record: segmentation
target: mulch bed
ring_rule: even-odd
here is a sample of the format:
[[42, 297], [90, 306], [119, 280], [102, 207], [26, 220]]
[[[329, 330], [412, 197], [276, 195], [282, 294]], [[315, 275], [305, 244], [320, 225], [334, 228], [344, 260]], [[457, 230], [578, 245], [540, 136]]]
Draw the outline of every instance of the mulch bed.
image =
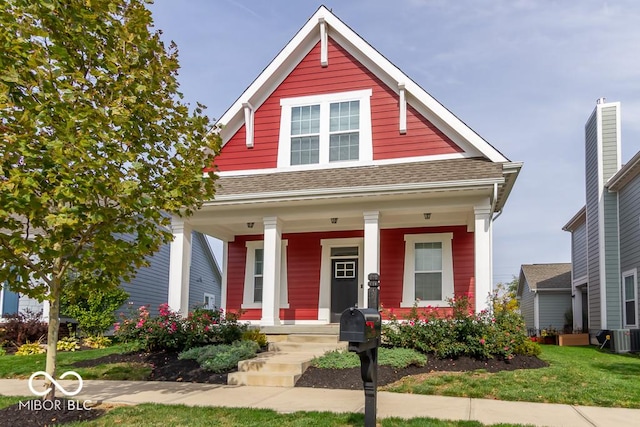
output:
[[[177, 353], [167, 352], [158, 352], [154, 353], [137, 353], [108, 355], [101, 358], [74, 363], [74, 367], [87, 367], [111, 363], [138, 363], [149, 364], [153, 369], [148, 381], [169, 381], [220, 384], [227, 384], [227, 374], [213, 374], [200, 368], [196, 360], [178, 360]], [[378, 366], [378, 385], [383, 386], [394, 382], [405, 376], [421, 374], [437, 371], [466, 371], [482, 369], [491, 372], [520, 369], [541, 368], [549, 365], [535, 357], [525, 356], [517, 356], [512, 359], [505, 361], [493, 359], [481, 361], [465, 357], [454, 359], [437, 359], [430, 357], [425, 367], [410, 366], [402, 369], [396, 369], [386, 366]], [[51, 404], [53, 409], [33, 410], [17, 404], [0, 410], [0, 425], [16, 427], [52, 426], [71, 422], [98, 418], [106, 412], [101, 406], [90, 410], [71, 410], [66, 399], [58, 399], [60, 404]], [[298, 387], [330, 388], [337, 389], [362, 389], [362, 382], [359, 368], [339, 369], [324, 369], [309, 367], [295, 385]]]

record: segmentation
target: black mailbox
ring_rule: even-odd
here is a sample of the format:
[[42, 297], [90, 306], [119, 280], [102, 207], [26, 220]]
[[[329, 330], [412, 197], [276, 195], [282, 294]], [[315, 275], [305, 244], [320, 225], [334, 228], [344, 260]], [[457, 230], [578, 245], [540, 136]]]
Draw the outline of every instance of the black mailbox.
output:
[[349, 350], [354, 351], [360, 351], [373, 346], [377, 346], [381, 335], [381, 317], [380, 313], [377, 309], [369, 308], [364, 309], [352, 307], [343, 312], [340, 319], [340, 341], [349, 341]]

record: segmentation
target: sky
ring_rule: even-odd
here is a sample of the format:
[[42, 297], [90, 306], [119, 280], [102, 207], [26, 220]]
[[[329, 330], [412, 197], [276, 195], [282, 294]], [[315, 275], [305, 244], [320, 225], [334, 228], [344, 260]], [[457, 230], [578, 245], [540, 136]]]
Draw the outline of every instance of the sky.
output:
[[[561, 229], [585, 203], [584, 172], [584, 125], [601, 96], [609, 102], [621, 102], [622, 126], [622, 163], [628, 161], [640, 148], [640, 1], [634, 0], [327, 0], [323, 3], [307, 0], [158, 0], [150, 7], [157, 28], [162, 30], [164, 42], [175, 41], [179, 48], [181, 90], [187, 102], [205, 104], [210, 118], [219, 118], [283, 48], [322, 3], [341, 20], [510, 160], [525, 162], [503, 213], [494, 223], [494, 283], [507, 282], [519, 274], [521, 264], [570, 262], [570, 234]], [[216, 255], [221, 261], [221, 245], [214, 244]]]

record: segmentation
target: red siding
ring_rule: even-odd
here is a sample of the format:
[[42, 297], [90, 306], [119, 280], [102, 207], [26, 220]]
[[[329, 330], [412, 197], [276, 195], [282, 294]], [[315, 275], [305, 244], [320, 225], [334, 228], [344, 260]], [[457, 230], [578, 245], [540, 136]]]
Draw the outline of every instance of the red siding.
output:
[[277, 148], [280, 124], [280, 99], [285, 98], [364, 89], [373, 89], [373, 94], [371, 99], [373, 150], [374, 160], [454, 153], [463, 151], [410, 106], [407, 112], [407, 132], [404, 136], [399, 133], [399, 118], [398, 97], [395, 92], [386, 86], [357, 60], [329, 38], [329, 66], [324, 68], [320, 66], [320, 43], [316, 45], [261, 106], [255, 112], [254, 124], [255, 128], [254, 141], [254, 148], [248, 149], [245, 144], [245, 129], [244, 125], [225, 145], [214, 162], [220, 171], [243, 170], [277, 167]]
[[[453, 232], [452, 247], [453, 251], [454, 291], [457, 296], [467, 295], [475, 305], [474, 282], [474, 236], [462, 226], [450, 227], [389, 229], [381, 230], [380, 237], [381, 258], [380, 265], [381, 287], [381, 303], [385, 309], [394, 308], [395, 313], [401, 315], [407, 313], [410, 309], [400, 309], [404, 270], [404, 234]], [[289, 308], [280, 310], [281, 320], [316, 320], [318, 316], [318, 306], [321, 258], [321, 239], [330, 239], [356, 237], [363, 237], [363, 230], [326, 233], [285, 233], [282, 238], [288, 240], [287, 255]], [[243, 296], [246, 250], [245, 242], [251, 240], [262, 240], [262, 235], [238, 236], [235, 241], [228, 244], [227, 289], [227, 310], [238, 311], [241, 307]], [[259, 320], [261, 316], [261, 309], [249, 309], [243, 315], [242, 320]]]
[[474, 235], [466, 230], [466, 226], [453, 226], [451, 227], [391, 229], [381, 230], [380, 237], [381, 258], [380, 263], [380, 295], [381, 303], [384, 308], [394, 308], [395, 313], [400, 315], [408, 313], [409, 309], [399, 309], [402, 298], [402, 293], [404, 270], [405, 245], [404, 234], [435, 233], [442, 233], [453, 232], [452, 246], [454, 277], [454, 294], [458, 296], [469, 296], [471, 303], [475, 306], [474, 283]]

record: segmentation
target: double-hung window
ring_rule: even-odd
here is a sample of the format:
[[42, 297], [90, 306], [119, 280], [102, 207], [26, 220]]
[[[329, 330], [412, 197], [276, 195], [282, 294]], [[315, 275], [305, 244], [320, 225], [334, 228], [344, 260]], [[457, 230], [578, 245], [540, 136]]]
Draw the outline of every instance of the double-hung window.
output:
[[[261, 308], [263, 299], [263, 280], [265, 256], [270, 256], [264, 253], [264, 241], [248, 241], [246, 244], [245, 277], [242, 308]], [[280, 308], [287, 308], [288, 306], [287, 252], [287, 241], [283, 239], [281, 249], [280, 272]]]
[[454, 294], [453, 279], [452, 233], [438, 233], [436, 234], [425, 234], [405, 235], [405, 255], [403, 293], [402, 307], [410, 307], [417, 303], [418, 306], [447, 306], [447, 298], [452, 298]]
[[637, 274], [637, 270], [635, 269], [623, 273], [623, 279], [622, 283], [623, 289], [623, 308], [624, 326], [625, 328], [637, 326]]
[[370, 104], [371, 90], [356, 91], [281, 99], [281, 122], [278, 155], [278, 167], [324, 166], [332, 164], [349, 164], [355, 162], [372, 161]]

